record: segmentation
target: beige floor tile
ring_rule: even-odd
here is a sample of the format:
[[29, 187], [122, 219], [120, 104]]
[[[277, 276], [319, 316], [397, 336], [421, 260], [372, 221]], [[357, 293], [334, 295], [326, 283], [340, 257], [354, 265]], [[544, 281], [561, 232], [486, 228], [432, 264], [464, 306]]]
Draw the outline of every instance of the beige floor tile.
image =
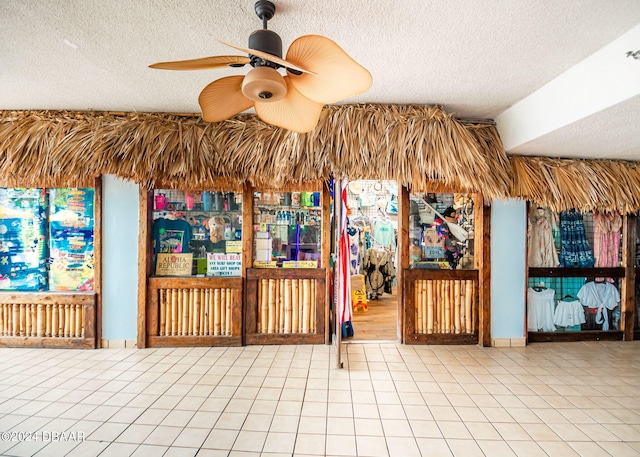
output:
[[[577, 452], [580, 456], [597, 457], [610, 457], [611, 455], [600, 446], [596, 443], [592, 442], [586, 442], [581, 441], [577, 442], [568, 442], [566, 443]], [[617, 455], [613, 457], [618, 457]]]
[[204, 442], [202, 448], [210, 449], [223, 450], [228, 451], [232, 448], [234, 443], [240, 432], [237, 430], [225, 430], [213, 429], [210, 433]]
[[353, 435], [355, 431], [354, 418], [344, 418], [330, 417], [327, 421], [327, 435]]
[[325, 416], [320, 417], [316, 416], [301, 416], [299, 420], [298, 433], [309, 434], [326, 434], [327, 428], [327, 417]]
[[534, 441], [506, 441], [509, 446], [518, 457], [547, 457], [547, 455], [543, 449]]
[[470, 433], [463, 422], [458, 421], [454, 422], [446, 421], [437, 421], [437, 424], [444, 438], [448, 440], [451, 439], [473, 439]]
[[70, 451], [67, 455], [69, 457], [78, 457], [97, 456], [111, 443], [103, 441], [92, 441], [88, 440], [80, 443]]
[[424, 438], [416, 438], [416, 441], [422, 456], [428, 456], [449, 457], [453, 456], [453, 455], [446, 440], [442, 439]]
[[493, 425], [487, 422], [466, 422], [465, 424], [469, 432], [474, 439], [479, 440], [502, 440], [501, 436], [498, 432]]
[[553, 430], [562, 440], [566, 442], [573, 441], [591, 441], [591, 439], [577, 427], [572, 424], [567, 423], [563, 424], [548, 424]]
[[437, 421], [459, 421], [460, 419], [456, 411], [456, 409], [450, 406], [430, 406], [430, 411], [433, 417]]
[[177, 437], [183, 430], [181, 427], [157, 426], [147, 437], [143, 442], [144, 444], [164, 446], [171, 446]]
[[274, 415], [270, 427], [270, 432], [283, 433], [295, 433], [298, 429], [300, 417], [296, 416], [282, 415]]
[[514, 452], [505, 441], [487, 440], [478, 440], [477, 444], [485, 455], [488, 456], [512, 457], [516, 457], [517, 453], [516, 455]]
[[357, 456], [356, 447], [356, 441], [354, 436], [342, 435], [334, 435], [328, 434], [326, 437], [326, 455], [337, 456]]
[[116, 439], [117, 442], [126, 443], [140, 444], [144, 442], [147, 437], [151, 434], [156, 427], [154, 425], [132, 424], [127, 427]]
[[413, 433], [408, 420], [385, 419], [381, 419], [382, 424], [384, 433], [386, 437], [412, 437]]
[[380, 418], [380, 413], [377, 404], [353, 404], [353, 414], [355, 418]]
[[386, 436], [388, 437], [386, 439], [390, 457], [420, 457], [421, 455], [420, 450], [416, 441], [415, 438]]
[[356, 438], [357, 455], [361, 457], [388, 457], [387, 443], [384, 437], [380, 436], [365, 436], [357, 435]]
[[296, 455], [298, 454], [321, 455], [325, 455], [325, 439], [326, 435], [322, 434], [306, 434], [298, 433], [296, 440], [294, 451]]
[[599, 445], [607, 452], [611, 455], [617, 457], [629, 457], [638, 456], [640, 453], [638, 447], [634, 447], [628, 443], [616, 442], [600, 442]]
[[624, 424], [604, 424], [604, 427], [610, 431], [619, 438], [624, 441], [640, 441], [640, 434], [639, 430], [630, 425]]
[[162, 457], [195, 457], [198, 453], [199, 450], [197, 448], [177, 447], [170, 447]]
[[413, 433], [413, 436], [417, 438], [442, 438], [443, 434], [435, 421], [409, 420], [409, 423]]
[[122, 457], [131, 456], [135, 451], [139, 445], [137, 444], [113, 442], [99, 455], [107, 457]]
[[381, 420], [377, 419], [356, 418], [354, 419], [355, 425], [355, 432], [357, 436], [384, 436], [384, 432]]
[[225, 413], [227, 412], [221, 414], [219, 418], [214, 427], [217, 429], [227, 429], [240, 430], [242, 427], [247, 416], [247, 414], [241, 413]]

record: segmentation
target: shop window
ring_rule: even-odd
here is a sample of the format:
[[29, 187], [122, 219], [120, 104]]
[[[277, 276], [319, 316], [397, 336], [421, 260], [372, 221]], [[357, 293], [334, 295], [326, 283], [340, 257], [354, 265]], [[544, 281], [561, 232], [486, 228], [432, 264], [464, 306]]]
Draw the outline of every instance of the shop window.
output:
[[410, 245], [409, 252], [411, 268], [450, 269], [474, 269], [474, 205], [472, 197], [468, 194], [434, 193], [425, 194], [417, 193], [412, 193], [410, 197], [409, 234]]
[[226, 192], [216, 191], [190, 192], [182, 190], [156, 189], [153, 196], [153, 272], [154, 276], [241, 277], [242, 203], [242, 193], [230, 191]]
[[86, 188], [1, 188], [0, 193], [0, 289], [22, 291], [90, 291], [94, 289], [94, 189]]
[[621, 266], [623, 217], [616, 213], [588, 212], [584, 213], [572, 210], [557, 213], [547, 208], [530, 207], [528, 217], [528, 258], [529, 274], [527, 296], [527, 319], [529, 332], [571, 332], [620, 330], [620, 319], [621, 283], [625, 273]]
[[298, 268], [319, 268], [321, 263], [322, 210], [320, 192], [265, 192], [254, 192], [254, 267], [260, 268], [269, 267]]

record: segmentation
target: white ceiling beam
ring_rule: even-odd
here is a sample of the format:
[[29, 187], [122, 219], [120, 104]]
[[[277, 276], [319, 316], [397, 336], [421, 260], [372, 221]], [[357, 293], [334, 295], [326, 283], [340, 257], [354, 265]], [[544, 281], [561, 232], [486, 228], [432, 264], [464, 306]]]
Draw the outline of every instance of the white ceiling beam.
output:
[[510, 107], [495, 118], [496, 124], [506, 151], [511, 152], [518, 150], [531, 149], [522, 146], [561, 128], [604, 110], [640, 94], [640, 61], [626, 56], [626, 52], [640, 50], [640, 23], [625, 34]]

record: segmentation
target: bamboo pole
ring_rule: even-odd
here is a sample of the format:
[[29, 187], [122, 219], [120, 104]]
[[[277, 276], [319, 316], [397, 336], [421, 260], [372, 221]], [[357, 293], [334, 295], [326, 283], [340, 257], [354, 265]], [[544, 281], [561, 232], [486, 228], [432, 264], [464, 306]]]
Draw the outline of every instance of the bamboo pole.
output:
[[445, 283], [445, 328], [444, 333], [450, 333], [451, 325], [451, 310], [450, 289], [451, 285], [448, 279]]
[[51, 304], [51, 336], [53, 337], [57, 337], [58, 335], [58, 308], [57, 304], [53, 304], [52, 306]]
[[276, 309], [275, 311], [276, 303], [276, 283], [274, 279], [269, 279], [268, 284], [268, 327], [267, 332], [270, 334], [274, 333], [276, 324]]
[[449, 282], [450, 290], [449, 288], [450, 308], [450, 325], [449, 332], [454, 334], [455, 324], [455, 293], [454, 295], [455, 287], [455, 280], [450, 280]]
[[441, 326], [441, 308], [442, 304], [441, 297], [441, 280], [435, 280], [435, 297], [434, 306], [435, 312], [434, 333], [440, 333], [441, 331], [440, 324]]
[[159, 336], [164, 336], [165, 332], [166, 322], [166, 304], [165, 299], [166, 293], [165, 289], [159, 289], [158, 293], [159, 295], [159, 317], [160, 321], [159, 328]]
[[434, 293], [433, 280], [427, 280], [426, 283], [427, 308], [427, 312], [426, 333], [431, 334], [433, 333], [434, 319]]
[[456, 280], [454, 284], [454, 321], [455, 333], [457, 334], [461, 333], [461, 318], [460, 314], [461, 302], [461, 280]]
[[268, 333], [268, 318], [269, 314], [268, 309], [268, 296], [269, 284], [268, 280], [264, 279], [261, 282], [261, 289], [262, 293], [261, 300], [261, 311], [262, 309], [261, 318], [261, 333]]
[[211, 289], [205, 289], [204, 294], [204, 301], [207, 307], [207, 312], [209, 316], [209, 335], [213, 335], [215, 333], [215, 329], [214, 318], [215, 320], [213, 305], [213, 294], [211, 293]]
[[220, 331], [219, 335], [226, 335], [226, 324], [227, 310], [228, 290], [225, 288], [221, 288], [220, 291]]
[[472, 280], [466, 280], [465, 290], [465, 328], [467, 333], [474, 333], [472, 314], [473, 316], [472, 306], [474, 289], [474, 285]]
[[299, 290], [298, 292], [299, 287], [299, 283], [297, 279], [293, 279], [291, 282], [292, 291], [291, 289], [292, 305], [292, 333], [297, 333], [300, 331], [299, 322]]
[[17, 336], [19, 335], [19, 331], [20, 325], [19, 327], [20, 319], [20, 307], [18, 304], [14, 304], [13, 307], [13, 318], [12, 335], [10, 336]]
[[171, 315], [172, 317], [171, 310], [170, 298], [171, 292], [165, 289], [161, 289], [164, 293], [165, 306], [166, 310], [165, 325], [165, 331], [164, 335], [167, 336], [171, 335]]
[[234, 295], [232, 289], [227, 289], [226, 309], [225, 318], [226, 327], [225, 331], [225, 335], [232, 336], [232, 317], [233, 299]]
[[279, 320], [278, 324], [278, 329], [279, 333], [284, 333], [284, 328], [285, 326], [284, 321], [285, 317], [284, 302], [285, 289], [284, 280], [280, 279], [278, 282], [279, 288], [278, 311]]
[[179, 331], [178, 335], [186, 335], [188, 331], [188, 323], [189, 315], [188, 302], [186, 299], [183, 289], [178, 289], [178, 301], [180, 314], [178, 320]]
[[302, 332], [305, 333], [309, 333], [310, 308], [310, 279], [303, 279], [303, 309]]
[[178, 329], [178, 306], [177, 289], [171, 289], [171, 336], [177, 335]]
[[220, 321], [220, 289], [216, 288], [213, 292], [214, 312], [214, 335], [220, 335], [221, 324]]
[[64, 308], [64, 336], [69, 338], [71, 330], [70, 325], [70, 312], [69, 305], [65, 303]]
[[76, 335], [78, 337], [82, 337], [83, 335], [83, 305], [79, 304], [77, 305], [76, 306], [76, 323], [75, 321]]
[[38, 304], [37, 307], [37, 336], [42, 337], [45, 335], [46, 321], [46, 316], [45, 312], [44, 307], [42, 304]]
[[5, 336], [5, 327], [6, 323], [5, 314], [5, 305], [0, 305], [0, 335]]
[[428, 280], [422, 280], [421, 288], [422, 292], [422, 301], [421, 305], [422, 309], [422, 320], [421, 325], [422, 329], [422, 333], [427, 333], [428, 323], [428, 311], [427, 307], [428, 299], [428, 293], [427, 286]]
[[27, 304], [22, 306], [23, 311], [24, 310], [22, 322], [22, 330], [21, 334], [28, 336], [31, 336], [31, 318], [32, 320], [31, 305]]
[[422, 322], [422, 299], [423, 295], [422, 286], [422, 281], [417, 279], [414, 283], [414, 307], [415, 333], [423, 333]]
[[292, 316], [291, 295], [291, 287], [292, 287], [290, 279], [285, 279], [284, 282], [284, 333], [287, 334], [291, 333], [292, 328], [292, 324], [291, 320]]
[[299, 332], [303, 333], [303, 320], [304, 314], [303, 310], [304, 304], [304, 291], [303, 293], [304, 285], [304, 280], [300, 279], [298, 282], [298, 306]]
[[316, 333], [316, 305], [317, 307], [316, 298], [316, 288], [317, 284], [314, 278], [311, 282], [311, 301], [310, 324], [310, 329], [311, 333]]
[[51, 331], [51, 304], [47, 304], [45, 307], [45, 336], [50, 337], [52, 336]]
[[75, 323], [76, 309], [75, 305], [71, 304], [70, 306], [69, 304], [69, 336], [72, 337], [76, 337], [75, 330]]
[[64, 305], [60, 304], [58, 306], [58, 337], [64, 337], [64, 320], [65, 318]]

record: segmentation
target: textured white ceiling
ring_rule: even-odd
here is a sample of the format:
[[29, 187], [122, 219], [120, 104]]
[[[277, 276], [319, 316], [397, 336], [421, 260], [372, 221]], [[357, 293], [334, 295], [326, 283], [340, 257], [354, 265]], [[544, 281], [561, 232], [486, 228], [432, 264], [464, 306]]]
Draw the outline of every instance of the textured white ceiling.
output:
[[[298, 35], [321, 34], [334, 40], [371, 72], [375, 83], [368, 92], [343, 102], [440, 104], [461, 118], [493, 118], [640, 24], [640, 2], [636, 0], [456, 0], [346, 0], [274, 0], [277, 10], [268, 27], [281, 35], [285, 49]], [[218, 55], [239, 55], [236, 51], [215, 41], [219, 39], [244, 46], [250, 33], [262, 25], [253, 10], [253, 0], [1, 0], [0, 11], [0, 109], [58, 109], [197, 113], [197, 95], [212, 80], [231, 74], [246, 74], [246, 69], [177, 72], [148, 69], [152, 62]], [[513, 148], [514, 152], [558, 156], [603, 157], [640, 160], [640, 129], [621, 127], [620, 121], [635, 124], [640, 117], [640, 97], [631, 97], [618, 108], [611, 107]]]

